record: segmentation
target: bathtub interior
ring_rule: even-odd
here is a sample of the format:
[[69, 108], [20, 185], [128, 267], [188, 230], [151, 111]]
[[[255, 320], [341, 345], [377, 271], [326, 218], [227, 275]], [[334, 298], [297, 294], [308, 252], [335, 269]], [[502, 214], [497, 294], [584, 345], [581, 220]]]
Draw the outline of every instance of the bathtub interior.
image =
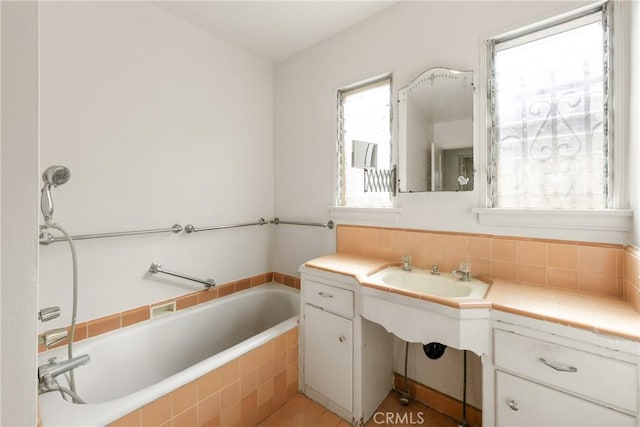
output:
[[[89, 354], [92, 362], [75, 370], [75, 374], [78, 393], [88, 403], [106, 402], [123, 397], [159, 382], [267, 330], [299, 314], [299, 297], [297, 291], [277, 284], [269, 284], [241, 292], [168, 315], [84, 341], [74, 346], [74, 355]], [[66, 347], [52, 352], [43, 353], [41, 360], [57, 355], [60, 361], [66, 359]]]

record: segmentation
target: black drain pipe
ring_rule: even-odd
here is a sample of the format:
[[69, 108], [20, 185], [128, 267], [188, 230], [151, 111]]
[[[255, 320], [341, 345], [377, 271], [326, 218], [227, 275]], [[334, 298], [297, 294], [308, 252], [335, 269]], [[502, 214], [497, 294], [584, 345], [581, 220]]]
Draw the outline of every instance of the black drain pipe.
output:
[[408, 379], [408, 373], [407, 375], [408, 367], [408, 359], [409, 343], [407, 340], [405, 347], [405, 351], [404, 372], [404, 391], [401, 395], [399, 400], [402, 405], [406, 406], [409, 402]]

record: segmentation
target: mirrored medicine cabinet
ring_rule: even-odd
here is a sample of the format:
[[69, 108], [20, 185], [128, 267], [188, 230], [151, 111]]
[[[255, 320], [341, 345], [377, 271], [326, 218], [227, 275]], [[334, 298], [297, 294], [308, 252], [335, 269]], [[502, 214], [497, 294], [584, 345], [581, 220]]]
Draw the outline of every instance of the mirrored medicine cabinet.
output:
[[399, 91], [398, 103], [399, 123], [399, 159], [398, 174], [399, 192], [450, 191], [471, 191], [474, 187], [473, 132], [473, 71], [460, 71], [447, 68], [431, 68], [423, 73], [409, 85]]

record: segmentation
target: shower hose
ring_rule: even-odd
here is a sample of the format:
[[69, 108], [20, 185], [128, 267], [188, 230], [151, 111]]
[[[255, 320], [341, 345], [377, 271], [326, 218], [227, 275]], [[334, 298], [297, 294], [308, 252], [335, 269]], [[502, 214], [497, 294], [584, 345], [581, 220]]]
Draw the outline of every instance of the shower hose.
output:
[[[71, 237], [62, 226], [56, 223], [47, 223], [46, 225], [51, 228], [60, 231], [65, 237], [69, 244], [71, 253], [72, 263], [72, 275], [73, 289], [72, 308], [71, 325], [67, 348], [68, 352], [68, 357], [70, 360], [73, 356], [73, 344], [75, 335], [77, 311], [78, 291], [78, 266], [75, 245]], [[73, 369], [69, 371], [69, 385], [71, 393], [66, 393], [72, 396], [75, 403], [84, 403], [81, 398], [80, 400], [76, 393], [74, 370]], [[67, 392], [67, 390], [58, 385], [61, 392]]]

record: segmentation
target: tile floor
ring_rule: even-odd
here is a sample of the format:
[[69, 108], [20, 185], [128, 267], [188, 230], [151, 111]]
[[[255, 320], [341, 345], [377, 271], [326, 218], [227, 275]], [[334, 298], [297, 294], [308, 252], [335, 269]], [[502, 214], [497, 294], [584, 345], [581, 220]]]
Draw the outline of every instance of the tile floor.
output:
[[[399, 403], [399, 393], [393, 390], [376, 410], [377, 414], [366, 425], [367, 427], [384, 426], [404, 426], [455, 427], [459, 426], [457, 421], [422, 404], [412, 400], [408, 406], [404, 406]], [[341, 427], [347, 427], [351, 425], [315, 402], [302, 395], [298, 394], [286, 403], [261, 423], [258, 427], [322, 427], [326, 426]]]

